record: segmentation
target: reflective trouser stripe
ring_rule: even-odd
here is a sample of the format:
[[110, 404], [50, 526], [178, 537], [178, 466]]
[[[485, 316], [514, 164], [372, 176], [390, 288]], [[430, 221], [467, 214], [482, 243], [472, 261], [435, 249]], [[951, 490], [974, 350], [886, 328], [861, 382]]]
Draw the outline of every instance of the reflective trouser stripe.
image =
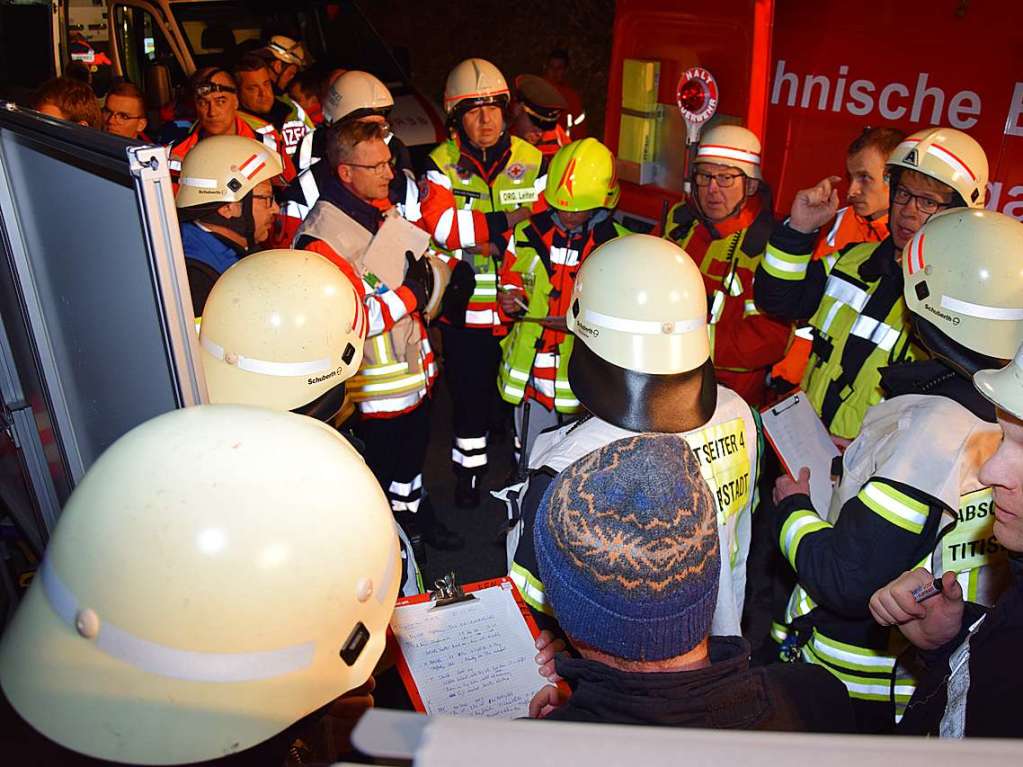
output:
[[553, 611], [546, 597], [542, 582], [526, 569], [514, 561], [508, 575], [518, 588], [525, 602], [535, 610], [547, 615], [553, 615]]

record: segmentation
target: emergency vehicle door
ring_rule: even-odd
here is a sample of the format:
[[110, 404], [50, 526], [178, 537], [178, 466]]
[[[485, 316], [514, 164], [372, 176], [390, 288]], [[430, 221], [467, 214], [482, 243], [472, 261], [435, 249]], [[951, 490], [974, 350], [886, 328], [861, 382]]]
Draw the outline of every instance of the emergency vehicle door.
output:
[[739, 124], [762, 136], [766, 126], [768, 83], [775, 0], [723, 0], [711, 4], [703, 0], [680, 0], [669, 4], [659, 0], [618, 0], [616, 11], [605, 124], [605, 143], [616, 153], [622, 192], [618, 210], [630, 214], [625, 223], [640, 230], [659, 224], [667, 207], [682, 198], [686, 132], [675, 99], [681, 73], [697, 66], [710, 72], [716, 80], [719, 99], [716, 116], [702, 127], [704, 131], [717, 124]]
[[136, 425], [166, 411], [207, 401], [165, 148], [145, 146], [0, 102], [0, 388], [4, 433], [0, 433], [0, 499], [28, 496], [37, 528], [25, 532], [27, 540], [44, 543], [74, 485], [106, 447]]

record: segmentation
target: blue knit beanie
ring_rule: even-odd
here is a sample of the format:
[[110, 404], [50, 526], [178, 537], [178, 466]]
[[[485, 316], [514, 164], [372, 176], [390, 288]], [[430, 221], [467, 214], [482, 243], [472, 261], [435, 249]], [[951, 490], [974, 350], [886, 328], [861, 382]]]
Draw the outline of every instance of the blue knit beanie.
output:
[[716, 603], [721, 562], [716, 510], [712, 494], [700, 472], [699, 461], [685, 441], [677, 435], [641, 434], [612, 443], [583, 457], [560, 473], [542, 499], [534, 529], [539, 575], [558, 622], [570, 637], [617, 658], [640, 661], [662, 660], [684, 654], [708, 636]]

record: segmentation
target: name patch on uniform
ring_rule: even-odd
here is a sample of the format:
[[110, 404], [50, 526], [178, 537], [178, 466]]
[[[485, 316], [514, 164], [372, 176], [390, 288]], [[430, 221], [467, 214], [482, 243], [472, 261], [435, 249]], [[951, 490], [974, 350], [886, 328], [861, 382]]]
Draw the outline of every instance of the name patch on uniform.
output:
[[458, 189], [453, 189], [452, 191], [454, 195], [469, 198], [475, 199], [479, 199], [482, 197], [482, 193], [470, 190]]
[[[700, 463], [701, 473], [715, 497], [719, 524], [722, 528], [734, 523], [734, 519], [747, 505], [752, 494], [750, 461], [746, 443], [745, 421], [740, 417], [718, 424], [713, 424], [684, 436]], [[737, 536], [732, 535], [731, 540], [730, 561], [733, 565], [738, 546]]]
[[532, 187], [525, 187], [518, 189], [501, 190], [499, 193], [499, 202], [503, 205], [514, 205], [524, 203], [531, 203], [539, 200], [539, 191]]
[[942, 564], [945, 570], [952, 570], [958, 573], [984, 566], [998, 565], [1007, 555], [1006, 550], [996, 539], [993, 533], [994, 515], [993, 497], [991, 488], [983, 488], [960, 497], [956, 527], [942, 538]]

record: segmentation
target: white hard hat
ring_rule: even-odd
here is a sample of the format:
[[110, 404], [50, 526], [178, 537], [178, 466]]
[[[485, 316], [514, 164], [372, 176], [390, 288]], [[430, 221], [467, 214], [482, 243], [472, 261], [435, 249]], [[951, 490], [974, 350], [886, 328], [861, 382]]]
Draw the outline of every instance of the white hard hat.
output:
[[248, 407], [212, 405], [173, 411], [146, 422], [120, 438], [93, 465], [67, 503], [38, 572], [0, 644], [0, 683], [11, 704], [28, 723], [58, 744], [96, 758], [143, 764], [171, 764], [202, 761], [244, 750], [271, 737], [369, 678], [381, 654], [401, 575], [398, 540], [388, 502], [362, 458], [336, 431], [315, 420], [289, 413]]
[[301, 68], [309, 66], [312, 62], [301, 42], [284, 35], [273, 35], [264, 50], [285, 64], [293, 64]]
[[451, 269], [447, 264], [431, 251], [427, 253], [428, 263], [433, 276], [430, 293], [427, 299], [426, 305], [423, 309], [423, 314], [429, 321], [433, 321], [440, 314], [443, 304], [443, 296], [450, 282], [451, 274]]
[[213, 203], [228, 203], [240, 201], [262, 182], [270, 180], [281, 174], [283, 170], [282, 161], [279, 155], [254, 139], [232, 135], [217, 135], [200, 140], [186, 155], [182, 164], [175, 204], [178, 209]]
[[761, 142], [753, 132], [746, 128], [734, 125], [717, 125], [704, 133], [700, 140], [696, 155], [696, 163], [704, 162], [718, 164], [737, 168], [750, 178], [762, 179], [761, 162]]
[[272, 250], [252, 254], [232, 265], [215, 283], [204, 307], [200, 333], [203, 365], [211, 402], [256, 405], [291, 411], [312, 402], [357, 373], [363, 354], [363, 337], [368, 325], [363, 305], [348, 277], [324, 257], [310, 251]]
[[994, 211], [956, 208], [932, 216], [903, 250], [904, 294], [908, 309], [927, 324], [916, 322], [915, 327], [932, 353], [945, 357], [951, 356], [937, 346], [943, 341], [929, 332], [929, 325], [962, 349], [994, 359], [1012, 359], [1023, 340], [1023, 222]]
[[348, 70], [338, 76], [330, 86], [323, 105], [324, 122], [328, 125], [346, 119], [355, 119], [374, 114], [385, 114], [395, 105], [392, 95], [384, 83], [371, 74], [362, 71]]
[[480, 58], [470, 58], [461, 62], [450, 72], [446, 81], [444, 95], [444, 110], [449, 115], [459, 109], [491, 104], [505, 106], [509, 103], [510, 95], [506, 80], [498, 68], [490, 62]]
[[986, 155], [979, 143], [967, 134], [956, 129], [939, 127], [925, 129], [912, 134], [901, 142], [888, 158], [887, 165], [916, 171], [948, 186], [958, 193], [968, 208], [984, 208], [989, 169]]
[[[576, 337], [568, 372], [571, 388], [582, 404], [602, 418], [634, 431], [683, 431], [673, 425], [693, 420], [693, 412], [682, 412], [678, 395], [680, 388], [692, 389], [699, 404], [697, 422], [713, 413], [716, 392], [710, 355], [705, 284], [698, 268], [686, 252], [667, 240], [640, 234], [622, 236], [597, 247], [582, 264], [574, 282], [571, 306], [566, 317], [567, 327]], [[665, 397], [674, 398], [669, 409]]]
[[998, 407], [1019, 419], [1023, 420], [1023, 346], [1021, 346], [1012, 361], [1002, 369], [981, 370], [975, 373], [973, 377], [974, 383], [979, 392]]

